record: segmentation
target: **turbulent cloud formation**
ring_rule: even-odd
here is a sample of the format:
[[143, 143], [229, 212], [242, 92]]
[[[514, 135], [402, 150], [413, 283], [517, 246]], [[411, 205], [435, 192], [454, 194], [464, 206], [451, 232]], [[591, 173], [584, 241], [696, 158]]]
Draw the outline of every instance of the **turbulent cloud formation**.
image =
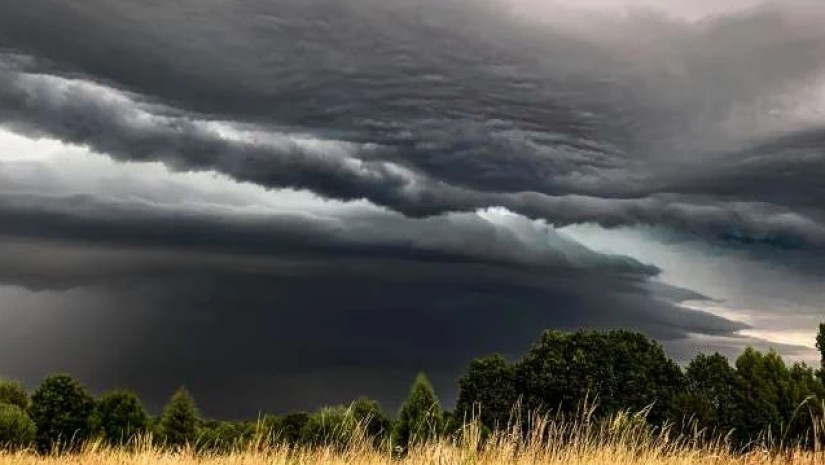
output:
[[[43, 0], [22, 8], [14, 0], [0, 1], [0, 237], [1, 317], [6, 328], [25, 323], [26, 330], [4, 340], [0, 369], [34, 382], [44, 371], [71, 367], [99, 390], [115, 384], [137, 385], [156, 406], [173, 386], [185, 381], [206, 399], [207, 412], [248, 415], [258, 408], [280, 410], [337, 401], [365, 392], [394, 405], [415, 370], [430, 370], [448, 401], [454, 393], [454, 379], [470, 357], [497, 350], [515, 356], [545, 327], [629, 327], [646, 331], [683, 360], [703, 346], [733, 353], [746, 344], [770, 341], [797, 357], [805, 339], [775, 337], [776, 326], [752, 315], [815, 313], [822, 296], [806, 283], [825, 269], [825, 55], [824, 8], [819, 1], [705, 3], [589, 0], [576, 3], [505, 0], [206, 1], [148, 2]], [[789, 282], [774, 309], [683, 273], [698, 250], [731, 253], [742, 283], [770, 275]], [[220, 398], [227, 391], [247, 393], [248, 405]], [[28, 341], [49, 334], [53, 345], [35, 350]], [[151, 350], [140, 343], [152, 333], [159, 343]], [[601, 247], [613, 238], [630, 247]], [[89, 340], [99, 340], [100, 352], [88, 349]], [[669, 255], [644, 253], [665, 246]], [[131, 336], [111, 336], [127, 326]]]

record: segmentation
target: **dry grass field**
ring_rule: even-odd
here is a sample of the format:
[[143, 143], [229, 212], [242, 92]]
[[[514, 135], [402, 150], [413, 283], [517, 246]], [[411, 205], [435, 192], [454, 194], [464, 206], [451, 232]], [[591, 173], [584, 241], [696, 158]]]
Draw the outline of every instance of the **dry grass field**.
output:
[[464, 428], [462, 433], [451, 439], [440, 439], [417, 444], [404, 453], [387, 446], [375, 446], [358, 433], [341, 445], [297, 448], [281, 445], [266, 445], [266, 441], [255, 441], [226, 454], [200, 453], [193, 448], [170, 450], [155, 446], [147, 439], [137, 441], [128, 448], [112, 449], [97, 443], [89, 444], [78, 453], [39, 455], [30, 451], [0, 452], [0, 465], [311, 465], [542, 465], [629, 465], [634, 464], [657, 465], [684, 465], [695, 464], [722, 465], [825, 464], [825, 452], [819, 447], [800, 448], [792, 445], [756, 446], [745, 453], [734, 451], [722, 441], [702, 441], [702, 434], [676, 435], [669, 431], [651, 432], [647, 427], [627, 416], [618, 416], [614, 420], [600, 423], [567, 423], [556, 421], [540, 422], [526, 435], [516, 431], [495, 435], [483, 440], [479, 430], [471, 425]]

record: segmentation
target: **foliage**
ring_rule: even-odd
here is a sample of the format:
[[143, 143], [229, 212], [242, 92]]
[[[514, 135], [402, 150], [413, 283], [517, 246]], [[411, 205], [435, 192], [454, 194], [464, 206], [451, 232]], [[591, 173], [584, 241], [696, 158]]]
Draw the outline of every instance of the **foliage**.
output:
[[95, 404], [91, 420], [94, 431], [99, 434], [110, 444], [124, 444], [138, 435], [146, 432], [149, 424], [148, 416], [139, 399], [133, 392], [122, 390], [115, 390], [102, 395]]
[[666, 356], [661, 346], [643, 335], [627, 331], [578, 331], [570, 333], [547, 331], [516, 366], [516, 390], [523, 394], [526, 412], [547, 409], [569, 414], [577, 411], [586, 397], [596, 400], [602, 414], [624, 410], [639, 411], [653, 405], [649, 418], [657, 423], [669, 418], [676, 395], [683, 387], [683, 379], [679, 367]]
[[333, 446], [339, 446], [348, 443], [356, 431], [356, 422], [349, 409], [342, 406], [335, 407], [326, 407], [311, 415], [305, 424], [302, 431], [302, 444], [314, 446], [328, 445]]
[[265, 429], [269, 431], [276, 442], [292, 444], [298, 444], [302, 439], [305, 425], [308, 423], [310, 416], [307, 412], [293, 412], [280, 417], [270, 415], [265, 417], [263, 421]]
[[359, 426], [370, 437], [379, 441], [386, 438], [392, 431], [393, 426], [391, 421], [383, 412], [378, 402], [362, 396], [351, 404], [350, 409], [352, 415]]
[[685, 376], [685, 391], [677, 395], [677, 410], [680, 414], [683, 424], [693, 420], [702, 428], [711, 430], [719, 435], [724, 436], [739, 426], [743, 412], [740, 411], [742, 387], [741, 380], [736, 371], [725, 357], [716, 353], [711, 355], [699, 354], [687, 366]]
[[477, 419], [488, 428], [495, 429], [507, 427], [518, 399], [518, 393], [516, 385], [516, 371], [514, 366], [506, 361], [501, 355], [496, 354], [491, 356], [474, 360], [470, 364], [468, 371], [459, 379], [459, 395], [456, 407], [456, 414], [459, 420]]
[[256, 432], [256, 424], [248, 422], [234, 422], [214, 420], [207, 420], [202, 422], [198, 435], [197, 444], [197, 449], [201, 451], [224, 453], [233, 451], [242, 450], [254, 436]]
[[19, 382], [14, 380], [4, 380], [0, 379], [0, 404], [10, 404], [19, 407], [20, 409], [27, 410], [29, 406], [29, 397], [27, 392], [23, 385]]
[[[737, 358], [733, 367], [722, 354], [698, 355], [682, 371], [656, 343], [641, 334], [626, 331], [580, 331], [569, 333], [546, 331], [522, 359], [512, 364], [498, 354], [472, 361], [460, 381], [456, 412], [443, 412], [432, 386], [422, 373], [417, 376], [394, 424], [375, 401], [361, 397], [349, 406], [326, 407], [312, 414], [297, 412], [280, 417], [268, 415], [258, 422], [201, 421], [192, 396], [183, 387], [174, 394], [158, 419], [149, 419], [136, 395], [125, 390], [106, 393], [95, 403], [80, 383], [66, 375], [48, 376], [29, 398], [19, 382], [0, 382], [0, 443], [19, 448], [32, 440], [40, 451], [77, 449], [94, 431], [111, 446], [120, 445], [143, 430], [150, 430], [160, 442], [182, 451], [232, 453], [267, 442], [258, 442], [259, 434], [269, 434], [276, 449], [283, 445], [304, 447], [331, 446], [330, 451], [340, 450], [359, 438], [375, 446], [393, 443], [408, 454], [428, 441], [438, 441], [447, 436], [458, 441], [472, 435], [476, 445], [510, 434], [529, 440], [537, 426], [536, 419], [546, 412], [554, 422], [586, 419], [582, 425], [616, 437], [650, 440], [660, 434], [699, 434], [690, 444], [723, 444], [747, 450], [757, 447], [784, 448], [791, 446], [815, 449], [825, 442], [825, 387], [822, 381], [823, 372], [799, 363], [788, 366], [776, 352], [763, 353], [749, 347]], [[825, 340], [825, 324], [821, 326], [816, 345], [822, 350]], [[583, 400], [597, 408], [582, 412]], [[727, 436], [732, 442], [715, 442], [721, 436]]]
[[419, 373], [416, 377], [407, 398], [400, 409], [394, 433], [394, 441], [403, 448], [411, 444], [428, 440], [442, 433], [443, 425], [443, 413], [438, 399], [431, 384], [425, 374]]
[[37, 427], [36, 442], [40, 450], [73, 448], [78, 446], [90, 435], [90, 426], [89, 419], [94, 403], [92, 398], [85, 388], [77, 381], [68, 375], [59, 374], [48, 376], [32, 394], [29, 412]]
[[34, 421], [30, 418], [26, 412], [16, 405], [10, 404], [0, 404], [0, 447], [14, 450], [25, 448], [31, 445], [35, 438], [36, 432], [36, 427]]
[[169, 402], [164, 409], [159, 422], [159, 429], [163, 439], [168, 446], [179, 447], [195, 443], [197, 439], [199, 422], [200, 422], [199, 414], [192, 397], [184, 387], [180, 387], [172, 396]]

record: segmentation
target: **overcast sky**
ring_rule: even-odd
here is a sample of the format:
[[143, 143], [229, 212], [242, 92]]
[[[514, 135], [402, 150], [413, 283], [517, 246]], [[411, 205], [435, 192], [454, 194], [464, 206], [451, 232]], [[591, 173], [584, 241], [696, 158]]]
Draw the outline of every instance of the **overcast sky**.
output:
[[815, 361], [814, 332], [825, 311], [825, 3], [820, 1], [486, 0], [83, 0], [0, 0], [0, 374], [34, 385], [48, 372], [72, 372], [96, 392], [118, 386], [133, 388], [156, 410], [179, 384], [187, 384], [209, 416], [252, 417], [259, 411], [282, 412], [372, 396], [394, 410], [417, 370], [427, 371], [448, 406], [456, 399], [456, 380], [471, 358], [497, 351], [515, 359], [547, 328], [625, 328], [639, 330], [660, 341], [672, 357], [684, 363], [701, 350], [734, 356], [746, 346], [773, 347], [790, 361]]

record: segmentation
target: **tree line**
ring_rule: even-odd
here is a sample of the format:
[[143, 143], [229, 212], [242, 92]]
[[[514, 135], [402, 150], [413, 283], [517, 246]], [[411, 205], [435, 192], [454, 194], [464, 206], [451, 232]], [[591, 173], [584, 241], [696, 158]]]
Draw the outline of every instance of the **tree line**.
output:
[[459, 381], [459, 397], [454, 411], [443, 410], [436, 393], [424, 374], [418, 375], [394, 420], [385, 414], [376, 401], [361, 397], [348, 406], [325, 407], [315, 412], [296, 412], [283, 415], [267, 415], [251, 421], [223, 421], [202, 418], [190, 393], [184, 387], [177, 390], [157, 418], [149, 415], [134, 392], [114, 389], [95, 398], [77, 380], [66, 374], [49, 375], [30, 394], [18, 381], [0, 380], [0, 447], [11, 449], [31, 447], [43, 452], [72, 450], [93, 439], [115, 446], [127, 445], [138, 438], [154, 441], [157, 445], [171, 448], [187, 446], [208, 451], [225, 451], [261, 440], [296, 445], [343, 444], [354, 434], [362, 434], [379, 444], [389, 444], [401, 450], [412, 443], [454, 433], [472, 420], [487, 432], [526, 426], [536, 414], [575, 418], [588, 398], [594, 407], [589, 413], [598, 419], [620, 411], [643, 412], [651, 428], [691, 428], [705, 432], [709, 438], [724, 438], [738, 448], [769, 437], [787, 444], [813, 446], [825, 405], [825, 322], [819, 328], [816, 344], [823, 357], [818, 370], [799, 362], [788, 366], [774, 350], [764, 353], [749, 347], [732, 363], [720, 354], [699, 354], [683, 369], [668, 357], [660, 345], [640, 333], [620, 330], [563, 332], [547, 330], [520, 360], [512, 362], [497, 354], [473, 360]]

